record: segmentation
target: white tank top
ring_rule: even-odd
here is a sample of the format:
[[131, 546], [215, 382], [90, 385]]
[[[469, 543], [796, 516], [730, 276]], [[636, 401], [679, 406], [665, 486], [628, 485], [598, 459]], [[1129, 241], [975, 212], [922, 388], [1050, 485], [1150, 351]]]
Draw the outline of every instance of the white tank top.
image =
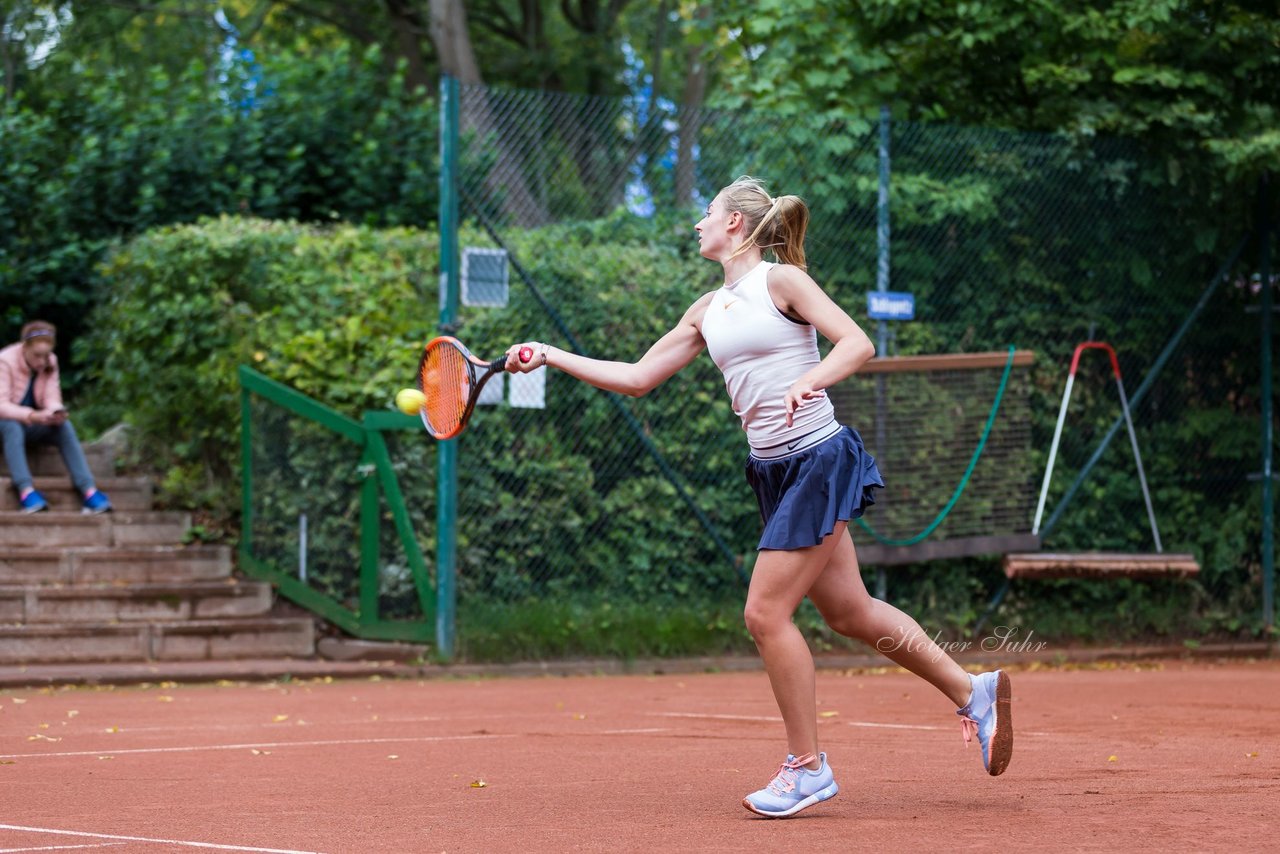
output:
[[787, 318], [777, 307], [769, 294], [767, 278], [774, 264], [763, 261], [739, 280], [718, 290], [709, 302], [702, 324], [702, 333], [710, 356], [723, 374], [732, 405], [748, 436], [753, 456], [771, 458], [797, 453], [839, 431], [832, 404], [826, 394], [805, 403], [794, 412], [792, 427], [787, 427], [784, 396], [794, 381], [820, 362], [816, 331], [811, 325]]

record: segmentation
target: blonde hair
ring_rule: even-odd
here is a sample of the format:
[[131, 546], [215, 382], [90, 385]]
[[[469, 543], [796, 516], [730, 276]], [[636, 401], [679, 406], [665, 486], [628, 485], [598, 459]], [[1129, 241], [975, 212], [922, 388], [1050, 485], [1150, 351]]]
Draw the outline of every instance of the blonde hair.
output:
[[772, 251], [779, 262], [795, 266], [803, 270], [807, 268], [804, 247], [805, 234], [809, 220], [809, 210], [801, 198], [794, 195], [785, 195], [774, 198], [769, 195], [762, 180], [744, 174], [719, 192], [727, 210], [741, 212], [750, 235], [729, 258], [735, 257], [755, 245], [763, 251]]

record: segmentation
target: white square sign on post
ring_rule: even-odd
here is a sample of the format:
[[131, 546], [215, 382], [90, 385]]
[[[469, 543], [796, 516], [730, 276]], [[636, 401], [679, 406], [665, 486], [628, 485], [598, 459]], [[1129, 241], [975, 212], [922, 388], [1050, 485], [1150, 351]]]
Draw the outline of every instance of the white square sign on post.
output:
[[460, 283], [461, 301], [464, 306], [489, 307], [504, 307], [508, 304], [509, 289], [507, 252], [502, 249], [464, 247], [462, 251]]
[[544, 366], [527, 373], [515, 373], [510, 376], [509, 404], [515, 408], [546, 409], [546, 384], [547, 370]]

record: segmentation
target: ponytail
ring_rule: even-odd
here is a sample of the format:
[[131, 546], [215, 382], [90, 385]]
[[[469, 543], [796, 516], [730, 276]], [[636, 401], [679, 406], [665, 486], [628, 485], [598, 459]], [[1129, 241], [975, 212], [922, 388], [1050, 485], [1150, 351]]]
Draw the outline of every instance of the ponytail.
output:
[[773, 253], [779, 262], [806, 269], [804, 241], [809, 219], [808, 207], [800, 197], [793, 195], [770, 197], [759, 179], [743, 175], [721, 191], [728, 210], [742, 212], [750, 231], [749, 236], [730, 257], [735, 257], [753, 246]]

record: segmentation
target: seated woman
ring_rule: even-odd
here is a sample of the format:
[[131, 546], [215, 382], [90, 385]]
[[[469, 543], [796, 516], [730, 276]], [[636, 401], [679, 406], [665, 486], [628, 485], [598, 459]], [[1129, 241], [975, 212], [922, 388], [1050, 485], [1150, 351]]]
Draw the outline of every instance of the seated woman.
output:
[[0, 350], [0, 432], [6, 461], [23, 513], [32, 513], [47, 509], [47, 500], [35, 489], [26, 454], [27, 444], [50, 443], [57, 446], [76, 487], [83, 497], [83, 513], [100, 513], [109, 511], [113, 508], [106, 494], [98, 490], [79, 441], [63, 405], [56, 357], [53, 352], [56, 341], [56, 329], [51, 323], [35, 320], [22, 326], [19, 341]]

